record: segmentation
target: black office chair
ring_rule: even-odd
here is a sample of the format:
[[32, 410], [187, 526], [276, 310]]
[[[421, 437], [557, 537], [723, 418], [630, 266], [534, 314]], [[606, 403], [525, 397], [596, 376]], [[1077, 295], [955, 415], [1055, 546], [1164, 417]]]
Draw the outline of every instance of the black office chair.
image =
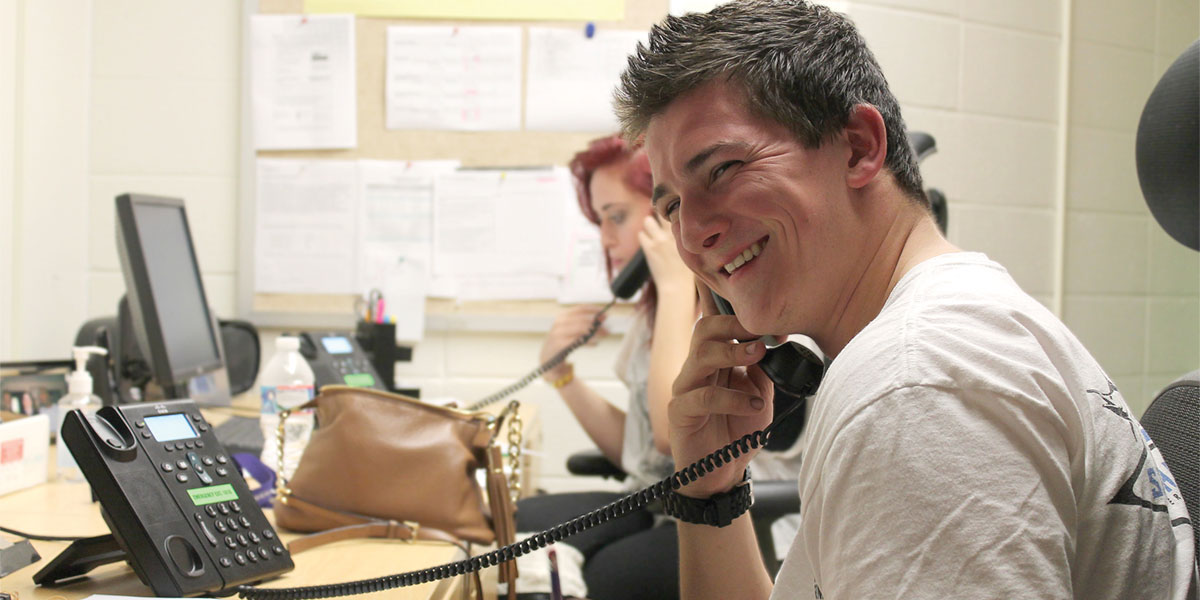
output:
[[[798, 513], [800, 508], [800, 499], [796, 480], [763, 480], [755, 479], [753, 483], [755, 500], [750, 512], [760, 551], [768, 570], [773, 577], [782, 565], [782, 554], [775, 547], [771, 529], [775, 522], [788, 515]], [[623, 481], [627, 473], [610, 461], [596, 448], [573, 453], [567, 460], [567, 471], [573, 475], [596, 476]], [[767, 449], [784, 450], [793, 446], [800, 433], [804, 422], [803, 417], [792, 417], [792, 421], [782, 427], [778, 427]], [[909, 131], [907, 137], [918, 163], [937, 151], [935, 138], [929, 133], [918, 131]], [[945, 234], [948, 220], [945, 195], [937, 188], [926, 188], [926, 194], [930, 202], [930, 209], [940, 230]], [[807, 401], [803, 399], [788, 398], [786, 402]], [[807, 409], [801, 409], [797, 414], [804, 415]], [[775, 405], [779, 408], [779, 397]]]
[[[1151, 94], [1142, 112], [1136, 139], [1136, 159], [1139, 182], [1150, 212], [1171, 237], [1193, 250], [1200, 250], [1200, 40], [1196, 40], [1165, 72]], [[1200, 371], [1194, 371], [1169, 385], [1158, 394], [1141, 417], [1141, 422], [1161, 452], [1178, 485], [1195, 529], [1200, 514]], [[1196, 539], [1196, 556], [1200, 560], [1200, 534]], [[1193, 582], [1192, 599], [1198, 594], [1197, 583]]]
[[[1140, 418], [1142, 424], [1161, 452], [1182, 494], [1190, 516], [1195, 524], [1200, 516], [1200, 370], [1196, 370], [1176, 380], [1159, 392]], [[1200, 534], [1196, 541], [1196, 556], [1200, 556]]]
[[230, 393], [235, 396], [252, 388], [256, 380], [261, 360], [260, 339], [256, 328], [251, 322], [240, 320], [222, 320], [218, 321], [224, 354], [224, 359], [230, 386]]

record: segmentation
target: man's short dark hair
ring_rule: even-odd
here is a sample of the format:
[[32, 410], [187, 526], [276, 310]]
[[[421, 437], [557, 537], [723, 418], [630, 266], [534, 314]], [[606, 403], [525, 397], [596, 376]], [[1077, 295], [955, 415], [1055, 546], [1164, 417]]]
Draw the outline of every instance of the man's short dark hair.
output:
[[879, 66], [860, 34], [846, 17], [824, 7], [800, 0], [749, 0], [721, 5], [709, 12], [670, 16], [651, 29], [648, 44], [639, 44], [616, 90], [616, 109], [626, 136], [633, 137], [643, 134], [650, 120], [680, 96], [720, 77], [740, 85], [746, 92], [752, 112], [787, 126], [806, 147], [813, 148], [845, 128], [853, 106], [863, 103], [873, 105], [882, 114], [888, 139], [886, 165], [905, 194], [926, 203], [915, 155], [908, 143], [905, 125], [898, 105]]

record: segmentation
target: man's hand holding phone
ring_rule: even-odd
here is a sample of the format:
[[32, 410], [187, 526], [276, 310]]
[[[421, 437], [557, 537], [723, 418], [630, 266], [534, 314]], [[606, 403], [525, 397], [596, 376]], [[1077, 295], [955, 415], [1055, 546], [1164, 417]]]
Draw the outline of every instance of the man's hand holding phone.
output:
[[[758, 337], [743, 328], [734, 315], [720, 315], [707, 286], [697, 283], [703, 313], [694, 330], [689, 354], [673, 386], [673, 397], [668, 409], [671, 449], [677, 466], [681, 468], [746, 435], [766, 427], [772, 419], [773, 383], [756, 364], [765, 355], [765, 345], [760, 341], [740, 343], [736, 340]], [[704, 498], [730, 489], [739, 482], [753, 452], [749, 452], [678, 491], [685, 496]]]

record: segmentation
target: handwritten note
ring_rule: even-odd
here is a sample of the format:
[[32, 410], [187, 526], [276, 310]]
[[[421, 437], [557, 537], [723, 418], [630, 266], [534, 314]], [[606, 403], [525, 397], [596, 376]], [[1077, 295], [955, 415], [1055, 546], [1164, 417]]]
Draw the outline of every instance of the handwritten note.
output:
[[429, 285], [432, 247], [434, 187], [437, 175], [452, 172], [458, 167], [458, 161], [394, 161], [360, 160], [358, 164], [359, 202], [359, 239], [361, 246], [358, 272], [360, 289], [379, 288], [387, 300], [387, 313], [396, 320], [396, 340], [401, 341], [418, 341], [423, 338], [424, 328], [425, 299]]
[[529, 58], [525, 116], [526, 128], [530, 130], [607, 132], [616, 130], [618, 124], [612, 106], [613, 92], [630, 54], [635, 51], [637, 42], [646, 40], [646, 32], [622, 30], [598, 30], [589, 39], [582, 29], [559, 29], [531, 27], [529, 31]]
[[609, 288], [605, 254], [601, 242], [599, 230], [596, 225], [586, 220], [579, 211], [568, 208], [566, 218], [568, 235], [566, 259], [566, 270], [558, 297], [559, 303], [600, 303], [608, 301], [612, 296]]
[[388, 129], [481, 131], [486, 130], [515, 130], [520, 128], [521, 75], [521, 30], [517, 27], [392, 26], [387, 31], [386, 125]]
[[527, 171], [463, 171], [439, 177], [435, 207], [434, 262], [435, 273], [455, 276], [505, 274], [561, 276], [565, 270], [561, 257], [564, 252], [563, 214], [574, 194], [566, 168]]
[[355, 266], [356, 260], [356, 164], [352, 161], [258, 159], [256, 172], [255, 239], [255, 290], [259, 292], [303, 293], [354, 293], [358, 291]]

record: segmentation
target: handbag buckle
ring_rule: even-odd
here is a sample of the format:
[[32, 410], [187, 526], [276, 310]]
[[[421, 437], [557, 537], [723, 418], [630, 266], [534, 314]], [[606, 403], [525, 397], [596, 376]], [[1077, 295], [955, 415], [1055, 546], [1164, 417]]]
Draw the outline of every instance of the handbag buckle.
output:
[[415, 543], [417, 541], [420, 527], [420, 523], [413, 521], [406, 521], [401, 522], [411, 531], [411, 537], [403, 540], [405, 542], [411, 544]]

